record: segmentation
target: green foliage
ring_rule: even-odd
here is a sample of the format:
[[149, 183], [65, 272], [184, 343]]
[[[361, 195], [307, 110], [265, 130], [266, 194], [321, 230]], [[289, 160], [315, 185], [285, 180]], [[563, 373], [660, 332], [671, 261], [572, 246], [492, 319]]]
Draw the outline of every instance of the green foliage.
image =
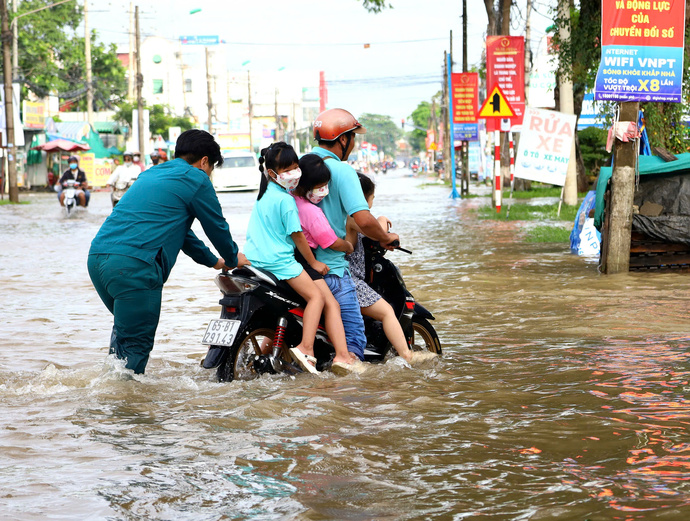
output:
[[[56, 92], [63, 103], [72, 101], [71, 110], [86, 110], [86, 78], [84, 38], [77, 36], [75, 32], [83, 18], [82, 7], [76, 2], [68, 2], [18, 18], [18, 48], [19, 76], [23, 79], [24, 87], [40, 97]], [[117, 57], [115, 45], [106, 46], [96, 42], [96, 35], [91, 33], [92, 76], [95, 109], [111, 108], [123, 98], [126, 92], [125, 70]], [[53, 0], [24, 0], [18, 4], [18, 15], [53, 4]]]
[[[418, 153], [422, 151], [426, 150], [425, 140], [427, 135], [425, 130], [418, 129], [426, 129], [430, 127], [432, 119], [432, 102], [422, 101], [412, 113], [410, 117], [413, 121], [414, 125], [419, 128], [413, 130], [408, 136], [408, 140], [414, 153]], [[439, 102], [441, 96], [440, 92], [432, 97], [432, 100], [436, 100], [436, 113], [437, 121], [440, 121], [441, 113], [441, 106]]]
[[525, 241], [529, 243], [569, 243], [571, 231], [560, 226], [537, 226], [526, 231]]
[[387, 4], [385, 0], [362, 0], [364, 8], [371, 12], [376, 13], [380, 13], [383, 9], [394, 7], [390, 4]]
[[595, 176], [599, 174], [599, 169], [606, 161], [610, 154], [606, 151], [607, 131], [594, 127], [590, 127], [578, 132], [578, 136], [580, 145], [581, 153], [585, 168], [588, 173]]
[[[171, 113], [169, 107], [165, 105], [156, 104], [151, 107], [143, 107], [149, 109], [149, 130], [153, 136], [161, 136], [166, 139], [169, 127], [179, 126], [183, 132], [194, 128], [193, 122], [187, 117], [176, 116]], [[115, 120], [132, 126], [132, 117], [133, 111], [136, 107], [135, 103], [122, 102], [118, 108], [115, 115]]]
[[358, 120], [367, 130], [365, 139], [369, 142], [377, 145], [378, 150], [383, 152], [387, 155], [394, 155], [396, 151], [396, 141], [402, 136], [402, 132], [389, 116], [366, 113], [360, 116]]
[[[560, 198], [561, 188], [553, 185], [544, 185], [532, 181], [530, 190], [516, 191], [513, 192], [513, 198], [518, 199], [527, 199], [539, 197], [556, 197]], [[509, 186], [504, 188], [503, 193], [504, 199], [510, 197]]]
[[558, 209], [558, 203], [538, 205], [533, 205], [522, 203], [515, 203], [510, 206], [510, 210], [509, 217], [507, 217], [507, 201], [505, 201], [500, 213], [492, 206], [486, 206], [478, 208], [478, 217], [481, 219], [487, 219], [505, 221], [544, 221], [549, 220], [574, 222], [575, 217], [579, 208], [577, 205], [572, 206], [563, 204], [561, 208], [560, 216], [557, 215]]

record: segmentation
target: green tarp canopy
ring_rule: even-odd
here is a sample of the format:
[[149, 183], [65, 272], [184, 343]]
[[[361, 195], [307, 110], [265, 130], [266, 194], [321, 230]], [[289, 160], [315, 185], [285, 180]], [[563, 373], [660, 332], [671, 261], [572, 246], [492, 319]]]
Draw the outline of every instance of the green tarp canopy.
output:
[[90, 129], [89, 136], [83, 140], [91, 147], [89, 152], [94, 153], [96, 158], [109, 158], [111, 154], [110, 150], [105, 147], [100, 137], [97, 133]]
[[[639, 175], [678, 174], [690, 174], [690, 153], [676, 154], [677, 161], [666, 162], [658, 156], [639, 156]], [[604, 217], [605, 210], [604, 195], [610, 179], [612, 175], [612, 167], [601, 167], [596, 189], [596, 202], [594, 220], [595, 227], [600, 230], [602, 226]]]

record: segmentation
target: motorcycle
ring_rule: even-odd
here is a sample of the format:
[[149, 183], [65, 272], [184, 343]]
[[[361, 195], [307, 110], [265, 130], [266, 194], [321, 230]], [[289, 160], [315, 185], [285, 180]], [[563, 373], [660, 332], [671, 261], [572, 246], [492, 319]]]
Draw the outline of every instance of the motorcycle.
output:
[[76, 209], [79, 204], [77, 193], [78, 188], [79, 190], [79, 184], [73, 179], [69, 179], [64, 182], [64, 187], [63, 191], [64, 197], [64, 206], [67, 216], [72, 215], [72, 212]]
[[121, 188], [114, 187], [111, 193], [111, 199], [112, 207], [114, 208], [126, 192], [133, 184], [135, 179], [128, 181], [125, 187]]
[[[298, 345], [302, 336], [302, 320], [305, 302], [286, 282], [277, 280], [272, 274], [252, 266], [247, 266], [216, 275], [215, 281], [222, 294], [220, 318], [210, 321], [201, 343], [210, 346], [202, 364], [205, 369], [216, 369], [217, 381], [248, 380], [264, 374], [295, 374], [301, 372], [300, 368], [291, 362], [289, 349]], [[433, 315], [413, 298], [405, 284], [400, 271], [385, 255], [387, 251], [377, 242], [364, 238], [365, 266], [368, 284], [391, 304], [400, 322], [410, 348], [417, 351], [426, 350], [442, 355], [442, 348], [438, 335], [429, 321], [434, 319]], [[387, 339], [381, 323], [368, 317], [364, 317], [367, 342], [363, 357], [366, 362], [383, 362], [397, 354]], [[314, 346], [316, 369], [320, 371], [329, 369], [335, 353], [322, 324], [319, 324]], [[396, 244], [398, 250], [410, 253]]]

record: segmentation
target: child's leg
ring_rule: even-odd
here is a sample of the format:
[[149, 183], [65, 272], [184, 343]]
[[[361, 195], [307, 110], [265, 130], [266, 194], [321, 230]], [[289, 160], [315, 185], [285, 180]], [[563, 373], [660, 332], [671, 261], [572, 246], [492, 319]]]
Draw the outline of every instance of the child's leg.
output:
[[303, 319], [303, 334], [301, 343], [296, 347], [304, 354], [314, 356], [313, 345], [318, 325], [324, 305], [324, 299], [322, 293], [312, 280], [308, 274], [303, 270], [299, 276], [287, 280], [288, 284], [307, 301], [304, 312]]
[[324, 298], [325, 303], [324, 308], [325, 324], [326, 330], [335, 349], [336, 356], [333, 361], [336, 362], [351, 363], [352, 357], [347, 348], [345, 333], [341, 317], [340, 307], [325, 281], [321, 279], [314, 281], [317, 286], [320, 290]]
[[392, 307], [381, 297], [375, 304], [361, 309], [362, 314], [370, 317], [382, 322], [383, 328], [386, 336], [401, 357], [408, 361], [412, 358], [412, 352], [409, 348], [401, 327]]

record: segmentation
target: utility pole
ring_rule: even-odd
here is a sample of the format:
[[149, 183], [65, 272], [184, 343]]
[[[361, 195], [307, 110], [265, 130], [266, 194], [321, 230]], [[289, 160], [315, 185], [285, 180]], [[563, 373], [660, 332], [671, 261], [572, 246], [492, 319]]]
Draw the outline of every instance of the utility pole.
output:
[[[635, 186], [635, 165], [637, 153], [635, 147], [640, 145], [636, 139], [626, 143], [616, 139], [614, 143], [613, 160], [614, 165], [611, 182], [610, 218], [605, 236], [606, 245], [602, 245], [606, 250], [605, 263], [601, 270], [606, 274], [627, 273], [629, 269], [631, 238], [631, 230], [633, 215], [632, 210]], [[621, 102], [620, 107], [620, 122], [637, 122], [639, 111], [639, 102]]]
[[207, 119], [208, 133], [213, 134], [212, 122], [213, 114], [212, 89], [210, 70], [210, 66], [209, 51], [208, 47], [205, 48], [206, 68], [207, 94], [207, 107], [208, 111], [207, 115]]
[[12, 83], [12, 70], [11, 47], [12, 33], [10, 32], [9, 25], [7, 5], [7, 0], [0, 0], [0, 8], [2, 40], [4, 86], [5, 102], [6, 138], [7, 143], [8, 165], [9, 196], [10, 202], [19, 203], [17, 182], [15, 137]]
[[247, 73], [248, 89], [248, 109], [249, 131], [250, 149], [253, 154], [254, 152], [252, 130], [253, 108], [251, 98], [251, 85], [250, 72], [248, 69]]
[[[13, 37], [12, 56], [12, 76], [14, 82], [18, 79], [18, 26], [17, 22], [12, 24]], [[12, 8], [15, 19], [17, 14], [18, 2], [19, 0], [12, 0]]]
[[529, 107], [529, 93], [531, 69], [532, 63], [531, 40], [531, 18], [532, 4], [533, 0], [526, 0], [526, 18], [525, 41], [525, 101]]
[[[452, 60], [452, 52], [447, 54], [444, 50], [444, 80], [442, 92], [443, 92], [443, 113], [442, 122], [446, 138], [443, 144], [443, 156], [444, 169], [450, 181], [453, 174], [451, 160], [451, 148], [454, 144], [454, 140], [450, 104], [449, 78], [451, 74]], [[452, 42], [452, 30], [451, 32], [451, 44]]]
[[93, 125], [93, 94], [92, 75], [91, 52], [91, 37], [88, 22], [88, 12], [89, 0], [84, 0], [84, 20], [85, 42], [86, 79], [87, 116], [87, 120], [90, 126]]
[[[560, 69], [559, 80], [560, 112], [567, 114], [574, 114], [573, 87], [571, 76], [571, 63], [566, 64], [560, 63]], [[575, 153], [575, 146], [574, 141], [571, 148], [567, 174], [563, 191], [564, 195], [563, 200], [565, 204], [573, 206], [577, 204], [577, 179]], [[566, 42], [570, 41], [570, 4], [568, 0], [559, 0], [559, 17], [563, 21], [559, 28], [559, 37], [562, 42]]]
[[140, 36], [139, 11], [139, 7], [136, 5], [135, 10], [136, 46], [136, 89], [138, 120], [138, 139], [139, 153], [143, 156], [145, 153], [145, 140], [144, 117], [144, 109], [142, 93], [143, 85], [143, 75], [141, 71], [141, 59]]
[[[436, 100], [432, 98], [432, 110], [431, 114], [432, 122], [432, 126], [434, 138], [433, 144], [436, 145], [438, 141], [438, 125], [436, 113]], [[434, 172], [435, 165], [436, 159], [436, 146], [432, 149], [432, 157], [431, 172]]]
[[[461, 157], [462, 165], [461, 188], [461, 197], [465, 195], [469, 195], [469, 144], [466, 140], [462, 142]], [[463, 62], [462, 67], [463, 73], [468, 73], [467, 41], [467, 0], [463, 0]]]
[[134, 100], [135, 71], [134, 60], [134, 49], [135, 45], [134, 38], [134, 9], [133, 4], [131, 1], [130, 4], [129, 46], [128, 77], [128, 101], [131, 102]]

